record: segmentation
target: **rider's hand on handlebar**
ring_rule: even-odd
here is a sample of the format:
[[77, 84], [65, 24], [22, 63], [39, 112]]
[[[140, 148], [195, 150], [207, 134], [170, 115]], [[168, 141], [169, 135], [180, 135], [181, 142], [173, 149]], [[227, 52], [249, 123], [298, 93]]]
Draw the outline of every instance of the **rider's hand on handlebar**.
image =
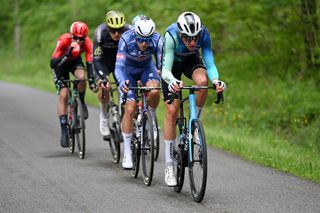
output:
[[169, 91], [172, 93], [179, 92], [181, 87], [183, 87], [183, 82], [179, 80], [174, 78], [175, 79], [172, 79], [168, 86]]
[[213, 81], [214, 87], [217, 93], [222, 93], [226, 87], [226, 84], [222, 81], [216, 79]]
[[91, 91], [96, 92], [98, 91], [98, 88], [94, 79], [92, 78], [87, 79], [89, 80], [89, 86]]
[[128, 89], [129, 84], [129, 80], [125, 80], [127, 81], [122, 81], [119, 86], [120, 86], [120, 88], [123, 92], [128, 93], [129, 91], [129, 87]]

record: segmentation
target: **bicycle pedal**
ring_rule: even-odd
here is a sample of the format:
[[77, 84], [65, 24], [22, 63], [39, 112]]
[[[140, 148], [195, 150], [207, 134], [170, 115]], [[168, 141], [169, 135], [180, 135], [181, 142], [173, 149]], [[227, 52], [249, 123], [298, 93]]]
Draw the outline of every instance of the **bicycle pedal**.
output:
[[103, 136], [103, 140], [108, 141], [110, 141], [111, 137], [110, 139], [110, 136]]

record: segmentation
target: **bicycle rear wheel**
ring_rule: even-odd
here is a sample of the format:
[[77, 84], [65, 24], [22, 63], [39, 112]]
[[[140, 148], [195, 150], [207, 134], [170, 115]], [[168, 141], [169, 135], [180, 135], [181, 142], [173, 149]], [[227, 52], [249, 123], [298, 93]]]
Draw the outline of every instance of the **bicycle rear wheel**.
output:
[[152, 181], [153, 176], [154, 162], [154, 137], [153, 132], [154, 134], [153, 127], [153, 120], [151, 115], [150, 112], [145, 112], [142, 121], [142, 141], [141, 146], [142, 164], [144, 180], [144, 184], [148, 186], [150, 186]]
[[194, 119], [191, 124], [191, 134], [192, 136], [191, 147], [189, 147], [189, 154], [191, 154], [192, 159], [189, 159], [189, 175], [190, 185], [192, 196], [195, 201], [200, 203], [203, 199], [205, 192], [206, 188], [207, 176], [207, 152], [206, 141], [203, 127], [201, 121], [198, 119]]
[[75, 138], [77, 143], [78, 151], [79, 158], [82, 159], [85, 157], [85, 123], [83, 113], [83, 107], [81, 102], [79, 102], [76, 98], [74, 106], [74, 128]]
[[154, 144], [154, 161], [156, 161], [158, 159], [160, 147], [160, 143], [159, 128], [158, 122], [156, 114], [155, 114], [153, 122], [154, 122], [153, 124], [153, 128]]

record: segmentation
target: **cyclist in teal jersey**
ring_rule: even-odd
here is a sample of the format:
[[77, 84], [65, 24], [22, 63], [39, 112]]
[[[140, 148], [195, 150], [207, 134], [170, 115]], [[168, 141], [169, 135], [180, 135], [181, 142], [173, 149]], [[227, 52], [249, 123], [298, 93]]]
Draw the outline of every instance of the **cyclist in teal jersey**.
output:
[[[165, 183], [169, 186], [174, 186], [177, 184], [173, 165], [173, 151], [176, 135], [175, 126], [179, 108], [179, 102], [176, 98], [172, 104], [169, 104], [168, 101], [174, 93], [178, 92], [183, 85], [181, 79], [182, 73], [188, 78], [192, 80], [197, 86], [208, 86], [208, 78], [216, 87], [216, 91], [219, 93], [223, 92], [225, 85], [222, 81], [219, 81], [219, 74], [214, 62], [214, 58], [211, 47], [211, 39], [208, 30], [202, 25], [199, 16], [192, 12], [184, 12], [179, 17], [177, 21], [169, 26], [165, 33], [165, 41], [163, 49], [163, 57], [161, 77], [162, 77], [162, 88], [166, 110], [164, 125], [165, 157], [166, 161], [165, 178]], [[207, 90], [200, 90], [196, 92], [197, 97], [196, 104], [197, 116], [201, 117], [201, 112], [208, 94]], [[200, 54], [199, 49], [201, 49], [202, 57]]]

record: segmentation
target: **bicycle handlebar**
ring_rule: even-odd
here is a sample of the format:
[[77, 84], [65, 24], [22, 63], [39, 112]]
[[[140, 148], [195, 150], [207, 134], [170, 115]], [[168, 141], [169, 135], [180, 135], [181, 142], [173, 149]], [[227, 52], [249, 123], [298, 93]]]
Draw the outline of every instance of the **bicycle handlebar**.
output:
[[[202, 89], [215, 89], [215, 85], [211, 86], [198, 86], [192, 85], [194, 86], [184, 86], [179, 88], [182, 89], [188, 89], [189, 91], [192, 90], [196, 91]], [[216, 99], [215, 104], [224, 103], [224, 99], [223, 92], [221, 92], [217, 94], [217, 98]], [[177, 93], [176, 91], [176, 93], [172, 93], [172, 94], [168, 103], [168, 104], [172, 104], [174, 100]]]

